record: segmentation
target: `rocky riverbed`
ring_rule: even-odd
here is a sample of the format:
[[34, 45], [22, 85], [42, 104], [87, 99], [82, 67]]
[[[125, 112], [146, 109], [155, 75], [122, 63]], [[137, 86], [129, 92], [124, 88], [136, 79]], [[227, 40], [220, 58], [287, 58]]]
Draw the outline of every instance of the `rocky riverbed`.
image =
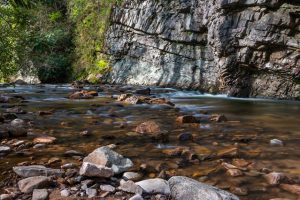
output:
[[94, 86], [78, 83], [71, 85], [19, 85], [15, 86], [3, 85], [0, 89], [0, 135], [1, 139], [0, 150], [0, 199], [88, 199], [178, 199], [229, 200], [298, 199], [300, 195], [300, 177], [299, 142], [299, 116], [300, 104], [296, 102], [277, 102], [269, 100], [251, 100], [220, 98], [202, 95], [198, 93], [178, 91], [170, 88], [147, 88], [128, 86], [112, 86], [108, 85]]

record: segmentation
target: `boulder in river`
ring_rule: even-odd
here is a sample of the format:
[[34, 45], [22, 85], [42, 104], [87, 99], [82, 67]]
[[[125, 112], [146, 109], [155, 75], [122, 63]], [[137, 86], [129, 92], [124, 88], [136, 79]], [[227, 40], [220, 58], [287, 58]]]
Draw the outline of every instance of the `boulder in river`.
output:
[[80, 169], [80, 175], [90, 177], [106, 177], [104, 178], [112, 177], [114, 175], [114, 171], [111, 168], [103, 166], [104, 165], [99, 165], [87, 162], [83, 162], [83, 163]]
[[18, 175], [22, 177], [26, 177], [43, 176], [62, 176], [63, 172], [63, 171], [59, 169], [53, 169], [44, 167], [46, 166], [38, 165], [32, 165], [28, 166], [19, 166], [13, 167], [13, 171]]
[[145, 193], [150, 194], [160, 194], [169, 195], [170, 193], [170, 189], [167, 181], [160, 178], [155, 178], [153, 179], [149, 179], [138, 182], [136, 182], [136, 185], [140, 186], [143, 190]]
[[172, 199], [177, 200], [187, 199], [190, 200], [238, 200], [240, 199], [236, 196], [230, 193], [212, 186], [207, 185], [187, 177], [179, 176], [174, 176], [168, 180], [169, 185]]
[[127, 158], [125, 158], [121, 155], [114, 151], [108, 147], [104, 146], [99, 148], [95, 150], [86, 157], [84, 158], [83, 162], [91, 163], [91, 164], [105, 167], [110, 168], [114, 173], [115, 174], [119, 174], [126, 171], [133, 166], [133, 164], [131, 160]]
[[18, 182], [18, 186], [21, 192], [24, 193], [29, 193], [33, 192], [34, 189], [42, 189], [46, 188], [51, 185], [52, 182], [51, 179], [45, 176], [33, 176], [35, 177], [31, 177], [24, 179], [23, 179]]

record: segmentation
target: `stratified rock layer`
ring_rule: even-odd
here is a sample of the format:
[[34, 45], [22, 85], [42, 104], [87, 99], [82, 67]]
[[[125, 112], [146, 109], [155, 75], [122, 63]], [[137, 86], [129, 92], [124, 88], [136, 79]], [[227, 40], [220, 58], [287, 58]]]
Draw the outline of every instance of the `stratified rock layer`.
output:
[[226, 93], [230, 95], [246, 97], [251, 96], [264, 96], [268, 97], [298, 99], [300, 98], [300, 4], [298, 0], [183, 0], [135, 0], [125, 0], [122, 6], [116, 7], [112, 15], [112, 23], [108, 30], [106, 42], [107, 54], [111, 55], [111, 59], [113, 68], [109, 78], [112, 83], [131, 84], [157, 85], [196, 89], [209, 92]]

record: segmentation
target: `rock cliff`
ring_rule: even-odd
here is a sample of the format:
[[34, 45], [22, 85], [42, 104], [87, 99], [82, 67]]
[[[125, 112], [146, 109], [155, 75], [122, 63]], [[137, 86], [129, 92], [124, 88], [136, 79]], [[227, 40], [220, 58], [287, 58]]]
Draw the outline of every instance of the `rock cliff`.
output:
[[295, 0], [125, 0], [122, 6], [114, 8], [111, 18], [111, 24], [106, 35], [106, 52], [111, 57], [112, 68], [110, 79], [112, 83], [123, 84], [138, 84], [168, 86], [193, 89], [214, 93], [226, 93], [233, 96], [248, 97], [255, 97], [260, 96], [287, 99], [300, 99], [300, 0]]

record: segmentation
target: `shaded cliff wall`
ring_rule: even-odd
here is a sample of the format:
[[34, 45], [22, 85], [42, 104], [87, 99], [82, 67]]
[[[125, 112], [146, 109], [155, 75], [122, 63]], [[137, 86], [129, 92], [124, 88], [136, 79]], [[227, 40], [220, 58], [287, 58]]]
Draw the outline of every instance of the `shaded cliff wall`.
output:
[[300, 4], [299, 0], [178, 0], [125, 0], [123, 5], [115, 8], [111, 18], [112, 22], [107, 33], [106, 42], [107, 52], [110, 56], [113, 68], [110, 77], [112, 83], [123, 84], [133, 84], [156, 85], [195, 89], [208, 92], [225, 93], [235, 96], [263, 96], [279, 98], [300, 98]]

